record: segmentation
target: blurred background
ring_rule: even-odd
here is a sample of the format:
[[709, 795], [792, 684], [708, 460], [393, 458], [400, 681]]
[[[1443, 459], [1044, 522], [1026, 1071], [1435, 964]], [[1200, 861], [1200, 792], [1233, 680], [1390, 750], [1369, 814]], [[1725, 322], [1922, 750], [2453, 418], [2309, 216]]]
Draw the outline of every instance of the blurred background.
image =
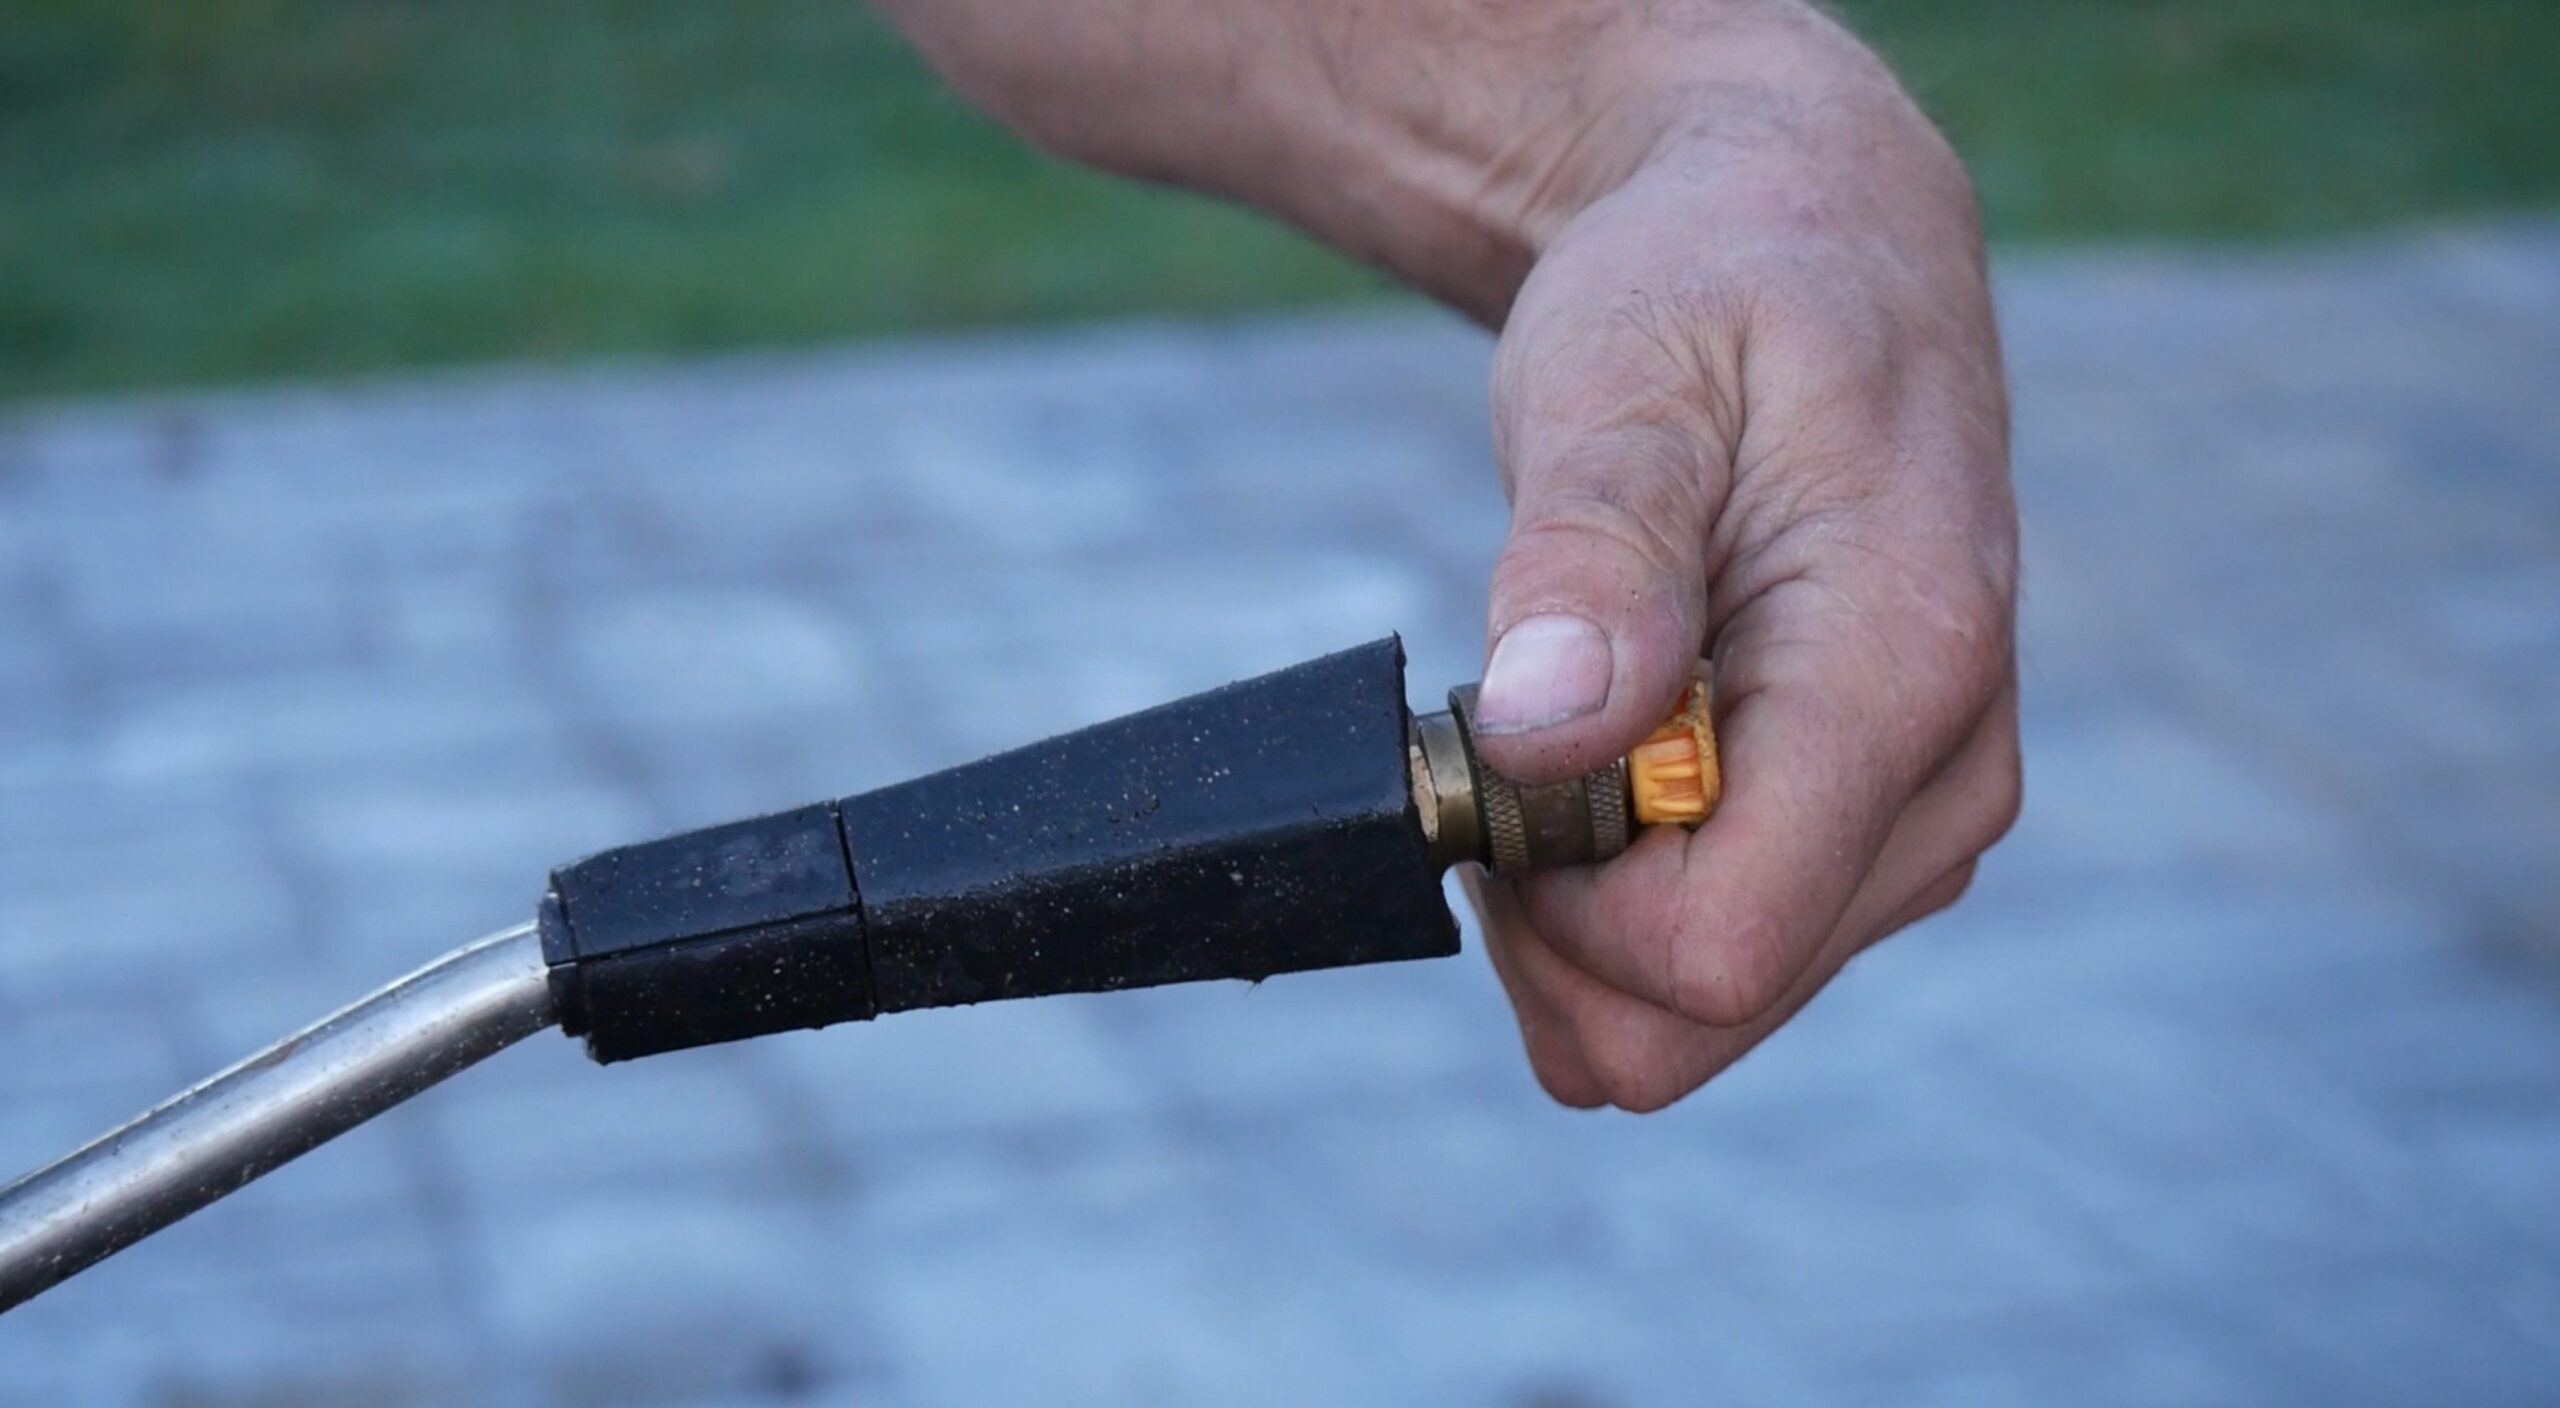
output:
[[[343, 0], [13, 0], [0, 46], [0, 268], [0, 391], [20, 395], [327, 375], [429, 364], [764, 347], [866, 335], [1143, 313], [1220, 314], [1273, 305], [1384, 296], [1379, 282], [1288, 233], [1232, 209], [1076, 171], [1038, 156], [957, 102], [867, 7], [830, 0], [351, 3]], [[2560, 201], [2560, 144], [2552, 141], [2560, 23], [2542, 0], [2069, 0], [1947, 0], [1917, 5], [1863, 0], [1839, 7], [1893, 59], [1970, 159], [1995, 237], [2005, 242], [2168, 236], [2260, 241]]]
[[[1973, 163], [1994, 231], [2027, 519], [2028, 813], [1962, 907], [1863, 959], [1803, 1018], [1699, 1097], [1648, 1120], [1554, 1110], [1537, 1094], [1481, 959], [910, 1016], [602, 1069], [540, 1037], [0, 1320], [0, 1403], [263, 1408], [324, 1404], [1449, 1403], [1558, 1408], [1660, 1403], [2560, 1403], [2560, 327], [2560, 9], [2535, 0], [1866, 4], [1842, 7], [1891, 54]], [[1401, 629], [1418, 703], [1477, 672], [1484, 577], [1504, 524], [1484, 423], [1485, 337], [1248, 215], [1058, 167], [964, 110], [858, 5], [7, 1], [0, 38], [0, 1176], [46, 1161], [165, 1093], [446, 947], [523, 917], [551, 863], [644, 834], [852, 791]]]

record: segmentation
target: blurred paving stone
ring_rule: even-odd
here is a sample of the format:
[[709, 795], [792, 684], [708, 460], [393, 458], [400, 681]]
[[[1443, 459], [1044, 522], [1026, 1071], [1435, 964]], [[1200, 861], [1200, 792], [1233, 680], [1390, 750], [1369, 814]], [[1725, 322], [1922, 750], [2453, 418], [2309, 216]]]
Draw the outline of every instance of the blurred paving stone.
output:
[[236, 774], [251, 768], [324, 779], [405, 770], [416, 774], [462, 764], [495, 769], [545, 747], [560, 751], [545, 704], [504, 676], [473, 680], [455, 674], [371, 666], [247, 675], [164, 695], [145, 694], [120, 710], [97, 746], [113, 776], [158, 782], [191, 776]]
[[1444, 980], [1437, 963], [1378, 970], [1335, 970], [1258, 984], [1142, 991], [1115, 997], [1106, 1032], [1139, 1068], [1144, 1081], [1195, 1119], [1236, 1112], [1285, 1112], [1447, 1097], [1475, 1084], [1515, 1081], [1524, 1069], [1519, 1053], [1473, 1039], [1501, 1000], [1491, 991], [1465, 991]]
[[502, 1224], [481, 1218], [470, 1236], [498, 1358], [544, 1402], [591, 1408], [731, 1401], [791, 1402], [806, 1390], [861, 1384], [880, 1376], [879, 1351], [869, 1324], [848, 1308], [847, 1283], [862, 1270], [844, 1244], [797, 1202], [688, 1184], [655, 1189], [586, 1187], [573, 1164], [559, 1168], [542, 1197]]
[[[695, 1187], [715, 1188], [746, 1170], [772, 1170], [782, 1155], [774, 1109], [759, 1097], [743, 1054], [726, 1048], [678, 1053], [625, 1071], [599, 1068], [585, 1062], [546, 1061], [558, 1070], [554, 1079], [516, 1081], [484, 1100], [439, 1102], [433, 1109], [455, 1175], [465, 1186], [514, 1190], [526, 1212], [586, 1190], [625, 1186], [660, 1189], [686, 1179]], [[565, 1039], [545, 1034], [543, 1045], [564, 1046]]]
[[289, 962], [298, 948], [294, 897], [246, 820], [227, 827], [172, 827], [168, 818], [139, 811], [128, 818], [134, 834], [121, 840], [85, 839], [54, 845], [16, 840], [0, 856], [0, 930], [14, 940], [0, 947], [0, 990], [16, 1001], [136, 986], [185, 986], [226, 965]]
[[828, 1135], [857, 1157], [907, 1140], [966, 1131], [999, 1133], [1054, 1126], [1087, 1127], [1144, 1120], [1155, 1104], [1136, 1059], [1109, 1039], [1109, 998], [1070, 997], [1034, 1004], [1016, 1021], [999, 1005], [933, 1010], [841, 1032], [788, 1035], [763, 1045], [799, 1082], [807, 1107], [822, 1119]]
[[[598, 1071], [557, 1036], [515, 1050], [0, 1321], [0, 1403], [234, 1406], [1353, 1403], [1599, 1408], [1651, 1403], [2547, 1403], [2560, 1374], [2560, 596], [2560, 227], [2507, 224], [2310, 250], [2038, 256], [2003, 269], [2028, 549], [2023, 636], [2029, 806], [1965, 905], [1874, 953], [1707, 1093], [1653, 1119], [1562, 1112], [1538, 1095], [1481, 960], [933, 1013]], [[633, 835], [857, 790], [1403, 628], [1419, 704], [1473, 673], [1503, 505], [1487, 467], [1486, 340], [1441, 317], [1397, 312], [946, 339], [809, 353], [29, 408], [0, 427], [0, 1156], [30, 1165], [439, 950], [520, 915], [550, 864]]]

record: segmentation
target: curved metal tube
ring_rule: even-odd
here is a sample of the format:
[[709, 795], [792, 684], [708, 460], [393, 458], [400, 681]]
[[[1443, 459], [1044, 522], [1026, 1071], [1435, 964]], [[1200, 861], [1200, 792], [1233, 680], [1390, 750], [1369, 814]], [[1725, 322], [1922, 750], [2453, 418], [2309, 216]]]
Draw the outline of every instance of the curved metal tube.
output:
[[525, 923], [454, 951], [172, 1098], [66, 1157], [0, 1189], [0, 1312], [21, 1303], [73, 1274], [553, 1022], [546, 970], [534, 926]]

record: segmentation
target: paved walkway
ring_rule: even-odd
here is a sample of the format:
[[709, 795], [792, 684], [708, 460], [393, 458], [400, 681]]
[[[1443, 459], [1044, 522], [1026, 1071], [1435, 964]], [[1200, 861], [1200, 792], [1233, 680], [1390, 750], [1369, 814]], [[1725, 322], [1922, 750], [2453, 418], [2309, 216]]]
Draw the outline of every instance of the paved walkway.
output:
[[[2018, 259], [2005, 277], [2029, 528], [2029, 813], [1963, 908], [1867, 958], [1794, 1027], [1697, 1100], [1651, 1120], [1561, 1112], [1535, 1094], [1481, 960], [931, 1014], [600, 1070], [540, 1038], [0, 1321], [0, 1403], [261, 1408], [344, 1405], [1152, 1404], [2552, 1404], [2560, 1377], [2560, 227], [2512, 227], [2313, 253]], [[0, 426], [0, 1162], [26, 1167], [410, 963], [524, 913], [549, 862], [636, 835], [863, 787], [1402, 627], [1422, 692], [1473, 673], [1483, 576], [1503, 518], [1485, 463], [1483, 340], [1435, 317], [1405, 314], [1213, 327], [1144, 326], [664, 367], [473, 376], [23, 412]]]

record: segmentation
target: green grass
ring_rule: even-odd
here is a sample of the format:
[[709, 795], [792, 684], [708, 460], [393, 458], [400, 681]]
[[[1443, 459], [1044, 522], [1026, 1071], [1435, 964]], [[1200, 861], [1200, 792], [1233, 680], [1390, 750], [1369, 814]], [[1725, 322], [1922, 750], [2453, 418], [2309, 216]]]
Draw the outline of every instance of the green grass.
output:
[[[1379, 281], [1289, 234], [1210, 203], [1085, 175], [1034, 155], [950, 98], [883, 24], [847, 0], [0, 0], [0, 397], [347, 373], [405, 365], [743, 347], [893, 331], [1148, 311], [1213, 312], [1376, 293]], [[2281, 237], [2418, 217], [2560, 202], [2560, 5], [2550, 0], [1866, 0], [1843, 7], [1890, 51], [1975, 163], [1996, 238]]]
[[2333, 233], [2406, 220], [2560, 204], [2560, 3], [2546, 0], [1864, 0], [1842, 6], [1887, 52], [1969, 159], [1995, 240], [2115, 237], [2275, 237]]

